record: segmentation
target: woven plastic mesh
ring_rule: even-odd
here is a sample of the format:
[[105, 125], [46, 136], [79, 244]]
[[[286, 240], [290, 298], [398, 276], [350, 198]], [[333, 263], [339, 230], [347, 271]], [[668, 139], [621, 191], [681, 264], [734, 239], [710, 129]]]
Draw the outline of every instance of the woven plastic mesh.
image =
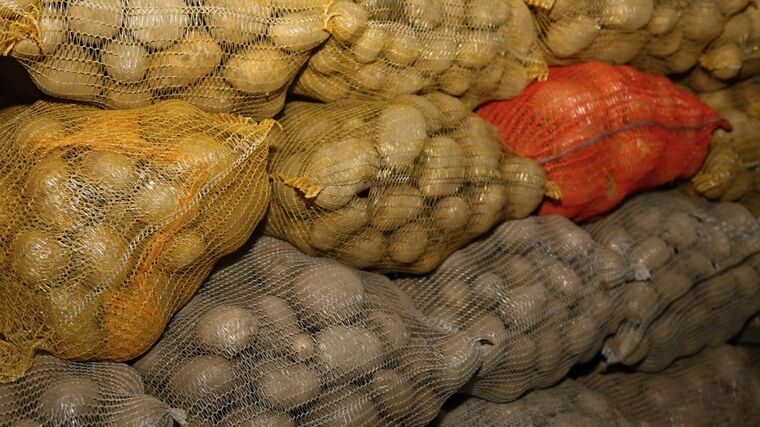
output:
[[[322, 0], [274, 0], [270, 1], [218, 0], [189, 1], [181, 0], [24, 0], [9, 0], [0, 7], [0, 47], [6, 46], [5, 52], [23, 62], [40, 88], [51, 95], [119, 109], [142, 107], [165, 99], [183, 99], [207, 111], [241, 113], [258, 119], [273, 117], [284, 105], [286, 91], [300, 68], [308, 58], [310, 50], [324, 41], [329, 35], [325, 28], [325, 13], [328, 1]], [[26, 11], [22, 15], [10, 12], [21, 7]]]
[[695, 174], [704, 161], [712, 132], [719, 126], [728, 127], [727, 123], [697, 98], [677, 88], [666, 78], [647, 75], [627, 66], [611, 66], [599, 62], [551, 68], [548, 81], [532, 83], [519, 97], [512, 100], [488, 103], [477, 110], [478, 115], [496, 126], [507, 149], [520, 155], [536, 160], [542, 167], [550, 184], [549, 197], [542, 204], [538, 213], [543, 215], [557, 214], [579, 221], [599, 216], [618, 205], [628, 194], [656, 187]]
[[33, 353], [42, 349], [66, 359], [123, 361], [140, 355], [157, 339], [169, 317], [191, 297], [218, 258], [238, 248], [248, 237], [265, 212], [270, 191], [266, 176], [267, 134], [273, 124], [221, 114], [207, 114], [183, 102], [173, 101], [128, 111], [108, 111], [84, 106], [39, 102], [30, 107], [11, 108], [0, 113], [0, 283], [0, 383], [16, 379], [31, 365]]
[[712, 42], [699, 58], [699, 65], [691, 71], [689, 79], [690, 86], [699, 92], [712, 91], [725, 88], [729, 84], [760, 74], [760, 13], [760, 8], [752, 1], [744, 11], [732, 17], [726, 24], [720, 37]]
[[546, 67], [541, 56], [530, 11], [522, 0], [339, 0], [330, 5], [327, 25], [332, 37], [314, 53], [294, 87], [294, 92], [324, 101], [333, 101], [347, 98], [386, 99], [401, 95], [439, 91], [462, 98], [471, 108], [485, 100], [510, 98], [517, 95], [531, 80], [545, 76]]
[[[625, 285], [623, 304], [619, 310], [626, 316], [615, 334], [606, 340], [603, 353], [609, 363], [637, 364], [650, 352], [647, 330], [681, 298], [697, 298], [696, 302], [700, 311], [711, 307], [724, 316], [745, 316], [727, 323], [714, 323], [715, 334], [725, 334], [724, 327], [736, 332], [758, 307], [757, 284], [751, 277], [727, 288], [728, 276], [713, 280], [717, 275], [741, 264], [748, 258], [760, 252], [760, 223], [741, 205], [730, 203], [710, 204], [671, 191], [663, 193], [652, 193], [638, 196], [607, 217], [586, 227], [593, 238], [621, 254], [633, 269], [635, 281]], [[715, 289], [717, 295], [711, 295], [706, 302], [697, 284], [706, 280], [705, 289]], [[676, 344], [661, 336], [663, 348], [656, 351], [678, 351]], [[659, 331], [677, 334], [677, 326], [672, 330]], [[731, 301], [731, 304], [722, 305], [716, 301]], [[701, 322], [707, 332], [710, 325]], [[698, 321], [711, 323], [709, 318]], [[736, 285], [740, 288], [733, 292]]]
[[533, 161], [503, 152], [495, 129], [470, 111], [458, 99], [439, 93], [422, 96], [405, 96], [389, 101], [353, 101], [324, 104], [294, 102], [287, 105], [281, 119], [283, 134], [274, 142], [269, 169], [274, 178], [272, 199], [265, 232], [289, 241], [307, 254], [328, 256], [355, 267], [397, 272], [427, 272], [436, 267], [448, 254], [504, 219], [529, 216], [544, 196], [544, 178], [542, 169]]
[[760, 418], [760, 377], [751, 371], [743, 353], [728, 345], [704, 349], [699, 355], [679, 360], [662, 373], [618, 372], [595, 372], [576, 379], [580, 383], [606, 397], [613, 406], [628, 419], [640, 425], [658, 426], [755, 426]]
[[136, 427], [142, 426], [173, 427], [175, 421], [184, 423], [184, 412], [171, 408], [156, 398], [145, 394], [142, 380], [136, 370], [125, 364], [105, 362], [84, 363], [64, 361], [48, 355], [39, 355], [34, 358], [33, 367], [19, 380], [13, 383], [0, 385], [0, 425], [15, 427], [48, 426], [113, 426]]
[[187, 411], [190, 425], [275, 425], [280, 426], [423, 425], [434, 418], [444, 400], [465, 383], [481, 363], [479, 342], [465, 334], [447, 333], [418, 312], [409, 298], [385, 276], [351, 269], [331, 260], [304, 255], [288, 243], [269, 237], [261, 237], [211, 275], [196, 297], [172, 319], [164, 335], [154, 348], [133, 365], [143, 374], [147, 390], [172, 406]]
[[600, 61], [612, 64], [630, 63], [644, 71], [655, 74], [683, 73], [690, 70], [698, 61], [700, 55], [709, 43], [720, 36], [729, 18], [744, 9], [751, 0], [555, 0], [549, 8], [534, 8], [540, 42], [549, 65]]
[[447, 402], [441, 414], [430, 427], [519, 427], [530, 426], [563, 427], [603, 426], [614, 427], [629, 427], [634, 425], [622, 416], [603, 395], [594, 392], [572, 380], [568, 379], [549, 389], [535, 391], [514, 402], [506, 403], [495, 403], [472, 397]]

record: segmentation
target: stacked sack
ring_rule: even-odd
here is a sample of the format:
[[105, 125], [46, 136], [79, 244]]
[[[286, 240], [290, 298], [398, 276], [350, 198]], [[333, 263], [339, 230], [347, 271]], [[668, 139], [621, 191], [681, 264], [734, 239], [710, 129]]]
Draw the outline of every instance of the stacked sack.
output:
[[325, 27], [325, 0], [254, 2], [231, 0], [207, 0], [195, 2], [180, 0], [133, 0], [126, 3], [116, 0], [82, 1], [34, 0], [0, 7], [0, 48], [23, 63], [38, 86], [49, 95], [120, 109], [142, 107], [165, 99], [181, 99], [208, 111], [241, 113], [256, 118], [270, 118], [279, 112], [285, 102], [286, 91], [313, 48], [330, 36]]

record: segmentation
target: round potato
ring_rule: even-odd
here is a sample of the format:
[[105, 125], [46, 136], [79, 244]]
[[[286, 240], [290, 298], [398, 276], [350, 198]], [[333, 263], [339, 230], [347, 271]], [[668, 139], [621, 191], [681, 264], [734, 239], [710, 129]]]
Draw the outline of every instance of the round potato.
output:
[[172, 389], [181, 396], [197, 404], [220, 399], [232, 390], [234, 376], [231, 364], [223, 358], [215, 356], [200, 356], [187, 360], [177, 367], [170, 381]]
[[258, 322], [252, 311], [246, 308], [224, 305], [220, 305], [206, 312], [198, 321], [196, 328], [198, 339], [203, 348], [207, 351], [224, 355], [235, 355], [252, 343], [258, 331]]
[[406, 185], [389, 187], [376, 194], [370, 196], [370, 223], [375, 227], [382, 230], [394, 230], [418, 218], [422, 213], [424, 206], [424, 202], [421, 194], [416, 188]]
[[381, 164], [385, 167], [394, 167], [410, 164], [418, 158], [422, 152], [427, 135], [426, 128], [426, 120], [421, 111], [412, 106], [403, 104], [392, 104], [381, 112], [377, 120], [377, 131], [376, 148], [381, 157]]
[[316, 398], [320, 390], [320, 382], [316, 374], [305, 365], [299, 363], [283, 365], [279, 362], [271, 362], [260, 365], [260, 375], [255, 381], [255, 391], [271, 406], [285, 410], [290, 410], [303, 405]]
[[66, 248], [57, 240], [48, 234], [31, 229], [22, 231], [17, 235], [12, 244], [10, 254], [11, 266], [20, 279], [35, 287], [53, 282], [70, 261], [66, 253]]
[[[322, 373], [329, 382], [345, 377], [350, 378], [357, 378], [383, 364], [383, 345], [379, 338], [373, 333], [362, 328], [352, 326], [336, 325], [323, 330], [316, 335], [316, 345], [318, 353], [318, 358], [323, 368]], [[360, 348], [362, 352], [355, 352]]]
[[246, 43], [266, 34], [271, 12], [271, 7], [261, 2], [253, 2], [245, 0], [203, 0], [208, 9], [204, 16], [210, 32], [214, 39], [231, 43]]
[[135, 83], [141, 81], [145, 75], [149, 66], [148, 53], [146, 49], [138, 43], [125, 37], [120, 37], [106, 43], [101, 49], [100, 58], [109, 76], [121, 83]]
[[423, 226], [418, 223], [409, 223], [394, 231], [390, 238], [389, 245], [389, 255], [393, 260], [403, 264], [408, 264], [413, 263], [423, 255], [429, 243], [429, 239], [428, 234]]
[[69, 0], [66, 10], [67, 12], [66, 20], [73, 37], [87, 44], [98, 44], [104, 41], [115, 37], [122, 23], [124, 11], [121, 0], [106, 0], [95, 3], [84, 0]]
[[150, 49], [157, 50], [164, 49], [181, 40], [186, 28], [192, 23], [190, 17], [187, 13], [188, 8], [183, 0], [126, 0], [126, 15], [125, 24], [137, 40]]
[[355, 316], [363, 304], [365, 297], [364, 286], [359, 275], [353, 271], [336, 263], [325, 261], [315, 265], [303, 272], [293, 284], [292, 296], [297, 303], [303, 319], [312, 323], [325, 324], [339, 323], [348, 318]]
[[291, 58], [278, 49], [270, 48], [263, 49], [259, 46], [251, 46], [228, 59], [224, 68], [224, 77], [235, 89], [251, 94], [267, 94], [275, 92], [284, 88], [290, 80], [294, 71], [294, 65]]
[[101, 397], [99, 388], [96, 383], [86, 378], [70, 377], [65, 377], [57, 380], [44, 390], [39, 399], [37, 410], [40, 416], [52, 424], [60, 425], [77, 424], [97, 415]]
[[218, 66], [222, 58], [222, 50], [215, 40], [203, 30], [191, 30], [174, 45], [160, 52], [153, 53], [150, 57], [147, 72], [147, 79], [150, 86], [154, 89], [178, 89], [183, 86], [189, 85], [207, 75]]

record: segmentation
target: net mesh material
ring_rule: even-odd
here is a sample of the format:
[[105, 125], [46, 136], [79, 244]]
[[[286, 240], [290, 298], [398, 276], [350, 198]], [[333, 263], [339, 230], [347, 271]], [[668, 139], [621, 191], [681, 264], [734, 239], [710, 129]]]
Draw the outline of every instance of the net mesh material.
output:
[[478, 340], [465, 334], [447, 333], [416, 310], [411, 300], [385, 276], [351, 269], [331, 260], [309, 257], [285, 242], [269, 237], [261, 237], [213, 273], [194, 299], [172, 319], [164, 335], [151, 350], [134, 364], [144, 377], [147, 390], [173, 407], [186, 410], [191, 425], [326, 425], [423, 425], [434, 418], [444, 400], [465, 383], [481, 363]]
[[712, 42], [699, 58], [699, 64], [690, 72], [689, 83], [692, 88], [699, 92], [713, 91], [725, 88], [729, 84], [760, 74], [760, 57], [758, 53], [760, 49], [760, 8], [752, 1], [744, 11], [732, 17], [726, 24], [720, 37]]
[[401, 95], [439, 91], [462, 98], [471, 108], [488, 99], [506, 99], [517, 95], [532, 79], [544, 77], [546, 68], [541, 56], [530, 11], [522, 0], [364, 0], [348, 1], [340, 0], [331, 4], [328, 13], [328, 29], [333, 37], [315, 51], [293, 88], [296, 93], [324, 101], [347, 99], [386, 99]]
[[756, 77], [734, 85], [730, 88], [700, 95], [703, 100], [718, 110], [731, 123], [733, 130], [729, 134], [720, 130], [714, 135], [709, 154], [702, 168], [685, 188], [687, 193], [714, 200], [729, 201], [737, 201], [745, 205], [756, 217], [760, 216], [760, 120], [760, 78]]
[[156, 398], [145, 394], [142, 380], [137, 371], [125, 364], [105, 362], [82, 363], [64, 361], [48, 355], [39, 355], [34, 358], [33, 366], [20, 380], [13, 383], [0, 385], [0, 425], [15, 427], [48, 426], [73, 426], [77, 425], [138, 427], [142, 426], [171, 427], [177, 422], [182, 423], [185, 415], [182, 411], [171, 408]]
[[271, 203], [265, 232], [289, 241], [307, 254], [328, 256], [355, 267], [386, 271], [423, 273], [432, 270], [449, 254], [504, 219], [521, 218], [531, 214], [545, 193], [543, 172], [536, 162], [504, 152], [494, 128], [471, 112], [458, 99], [439, 93], [422, 96], [403, 96], [390, 101], [361, 102], [353, 101], [324, 104], [293, 102], [287, 105], [280, 121], [284, 130], [274, 142], [269, 169], [274, 178]]
[[550, 8], [534, 8], [541, 46], [549, 64], [554, 65], [598, 61], [614, 64], [630, 63], [642, 70], [654, 74], [682, 73], [688, 71], [697, 63], [701, 53], [709, 43], [720, 36], [730, 17], [742, 11], [751, 0], [555, 0]]
[[760, 346], [760, 313], [749, 320], [748, 320], [744, 327], [738, 336], [737, 341], [742, 344], [750, 344], [754, 346]]
[[0, 383], [17, 379], [31, 364], [34, 351], [45, 350], [65, 359], [123, 361], [139, 356], [157, 339], [169, 317], [193, 295], [217, 259], [244, 244], [265, 212], [270, 192], [266, 174], [267, 134], [274, 123], [203, 112], [181, 101], [171, 101], [129, 111], [109, 111], [83, 106], [39, 102], [30, 107], [15, 107], [0, 112], [0, 201], [0, 301]]
[[760, 418], [760, 378], [750, 370], [742, 352], [728, 345], [704, 349], [699, 355], [679, 360], [662, 373], [618, 372], [595, 372], [581, 376], [577, 381], [594, 391], [607, 397], [612, 406], [629, 419], [639, 424], [655, 427], [664, 426], [755, 426]]
[[556, 386], [549, 389], [531, 392], [519, 400], [508, 403], [494, 403], [474, 397], [469, 397], [452, 402], [447, 402], [443, 410], [431, 427], [522, 427], [526, 426], [563, 427], [605, 426], [612, 427], [630, 427], [634, 425], [622, 416], [603, 395], [592, 391], [568, 378]]
[[[627, 202], [615, 213], [583, 229], [556, 215], [508, 222], [496, 228], [486, 239], [476, 242], [453, 254], [429, 276], [402, 278], [395, 281], [426, 315], [453, 331], [463, 331], [473, 336], [490, 336], [493, 340], [482, 345], [484, 364], [463, 391], [491, 401], [504, 402], [516, 399], [527, 391], [552, 385], [564, 377], [574, 364], [590, 360], [601, 348], [610, 363], [634, 363], [640, 361], [643, 336], [653, 322], [675, 301], [699, 282], [741, 264], [748, 257], [760, 250], [760, 225], [742, 206], [726, 203], [714, 204], [693, 200], [674, 191], [638, 196]], [[736, 305], [726, 304], [714, 307], [727, 321], [715, 325], [715, 336], [738, 330], [747, 318], [759, 309], [757, 292], [746, 298], [728, 291], [729, 298], [743, 298]], [[743, 286], [753, 289], [758, 284], [748, 281]], [[701, 295], [701, 289], [695, 289], [693, 294]], [[663, 357], [655, 352], [652, 357]]]
[[627, 66], [610, 66], [600, 62], [552, 68], [547, 81], [533, 83], [517, 99], [488, 103], [477, 110], [478, 115], [496, 126], [507, 149], [513, 152], [535, 160], [542, 166], [551, 185], [548, 195], [553, 198], [544, 200], [539, 210], [542, 215], [557, 214], [580, 221], [599, 216], [614, 208], [629, 194], [691, 176], [698, 171], [706, 155], [712, 132], [719, 126], [728, 128], [728, 124], [697, 98], [677, 88], [666, 78], [647, 75]]
[[207, 111], [241, 113], [257, 119], [273, 117], [284, 105], [286, 92], [298, 71], [307, 60], [311, 49], [323, 42], [329, 35], [325, 27], [326, 0], [275, 0], [266, 2], [238, 0], [132, 0], [125, 2], [114, 0], [12, 0], [0, 6], [0, 47], [27, 67], [37, 85], [49, 95], [120, 109], [142, 107], [165, 99], [183, 99]]

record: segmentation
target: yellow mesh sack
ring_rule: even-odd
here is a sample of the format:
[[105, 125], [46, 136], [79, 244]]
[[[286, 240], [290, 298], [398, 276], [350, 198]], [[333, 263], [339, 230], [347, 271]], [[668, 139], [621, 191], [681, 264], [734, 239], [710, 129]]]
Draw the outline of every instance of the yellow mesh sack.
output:
[[0, 382], [12, 381], [29, 368], [34, 353], [42, 349], [64, 359], [125, 361], [141, 354], [157, 339], [170, 316], [190, 298], [218, 258], [236, 249], [247, 239], [265, 211], [270, 193], [265, 170], [267, 143], [265, 138], [274, 121], [257, 123], [249, 119], [221, 114], [207, 114], [183, 102], [172, 101], [130, 111], [106, 111], [90, 107], [42, 102], [0, 113], [2, 148], [0, 152], [0, 294]]
[[284, 133], [274, 143], [268, 171], [274, 177], [272, 199], [265, 230], [269, 234], [289, 241], [307, 254], [328, 256], [355, 267], [385, 271], [423, 273], [432, 270], [449, 254], [504, 219], [525, 217], [534, 210], [545, 192], [543, 170], [533, 161], [503, 152], [502, 145], [494, 128], [471, 112], [458, 99], [439, 93], [422, 96], [403, 96], [391, 101], [351, 101], [328, 104], [294, 102], [287, 105], [281, 118]]
[[471, 108], [486, 100], [511, 98], [519, 94], [530, 81], [546, 76], [546, 65], [541, 57], [530, 12], [522, 0], [461, 0], [457, 1], [411, 0], [352, 1], [340, 0], [332, 3], [328, 9], [327, 25], [332, 37], [314, 53], [294, 87], [294, 92], [324, 101], [333, 101], [341, 99], [389, 99], [399, 95], [439, 91], [462, 98]]
[[313, 48], [330, 36], [325, 27], [326, 0], [288, 1], [207, 0], [200, 2], [186, 2], [182, 0], [72, 0], [65, 2], [54, 0], [11, 0], [0, 5], [0, 48], [23, 63], [38, 86], [49, 95], [120, 109], [142, 107], [165, 99], [183, 99], [209, 112], [233, 112], [248, 115], [257, 119], [273, 117], [283, 106], [287, 89]]

